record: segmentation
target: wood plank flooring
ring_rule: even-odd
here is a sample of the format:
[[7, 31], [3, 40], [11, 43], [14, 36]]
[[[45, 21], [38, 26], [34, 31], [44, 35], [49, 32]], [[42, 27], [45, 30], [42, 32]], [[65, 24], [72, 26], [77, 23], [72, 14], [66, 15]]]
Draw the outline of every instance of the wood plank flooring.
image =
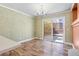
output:
[[64, 44], [59, 43], [55, 43], [43, 40], [35, 39], [27, 42], [21, 43], [23, 44], [19, 47], [10, 51], [6, 52], [0, 55], [3, 56], [67, 56], [68, 54], [68, 49], [72, 48], [72, 46]]

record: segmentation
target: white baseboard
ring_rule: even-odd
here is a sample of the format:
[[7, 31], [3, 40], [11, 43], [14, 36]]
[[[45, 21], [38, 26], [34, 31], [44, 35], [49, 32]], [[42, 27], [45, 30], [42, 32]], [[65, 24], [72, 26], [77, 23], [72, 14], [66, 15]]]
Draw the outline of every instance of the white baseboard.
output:
[[64, 42], [64, 44], [72, 45], [73, 47], [73, 44], [69, 42]]
[[35, 37], [33, 38], [36, 39], [41, 39], [43, 38]]
[[4, 5], [0, 4], [0, 6], [8, 9], [16, 12], [24, 15], [32, 17], [31, 15], [25, 13], [15, 9], [8, 7]]
[[21, 43], [30, 41], [37, 38], [38, 39], [43, 39], [41, 38], [36, 37], [27, 39], [17, 42], [16, 43], [16, 44], [11, 47], [7, 48], [5, 49], [7, 50], [0, 51], [0, 55], [1, 54], [5, 52], [9, 51], [18, 47], [22, 44]]
[[23, 40], [17, 43], [19, 43], [20, 44], [24, 42], [30, 41], [35, 38], [30, 38], [28, 39]]
[[[28, 41], [31, 41], [33, 39], [41, 39], [43, 38], [35, 37], [33, 38], [26, 39], [17, 43], [21, 43], [26, 42]], [[64, 44], [72, 45], [73, 47], [73, 44], [69, 42], [64, 42]]]
[[5, 50], [0, 51], [0, 56], [3, 52], [4, 53], [17, 48], [20, 47], [21, 44], [18, 43], [14, 45], [5, 49]]
[[17, 43], [19, 43], [19, 44], [24, 42], [31, 41], [33, 39], [41, 39], [43, 38], [33, 37], [35, 38], [31, 38], [23, 40]]

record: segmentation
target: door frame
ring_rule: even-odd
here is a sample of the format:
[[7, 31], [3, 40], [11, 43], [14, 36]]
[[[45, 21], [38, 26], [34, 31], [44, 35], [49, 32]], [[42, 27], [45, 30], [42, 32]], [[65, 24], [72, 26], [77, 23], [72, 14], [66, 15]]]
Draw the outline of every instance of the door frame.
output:
[[[66, 21], [65, 20], [66, 19], [65, 16], [62, 16], [58, 17], [51, 18], [49, 19], [59, 18], [63, 18], [64, 19], [64, 26], [63, 24], [64, 29], [63, 38], [64, 38], [63, 43], [65, 43], [65, 26], [66, 28], [65, 23]], [[42, 41], [44, 38], [44, 22], [46, 18], [43, 18], [42, 21]], [[52, 31], [51, 35], [54, 35], [52, 34], [53, 32], [53, 28], [52, 27], [54, 26], [51, 26], [51, 33]], [[50, 20], [51, 22], [53, 21], [51, 20]]]

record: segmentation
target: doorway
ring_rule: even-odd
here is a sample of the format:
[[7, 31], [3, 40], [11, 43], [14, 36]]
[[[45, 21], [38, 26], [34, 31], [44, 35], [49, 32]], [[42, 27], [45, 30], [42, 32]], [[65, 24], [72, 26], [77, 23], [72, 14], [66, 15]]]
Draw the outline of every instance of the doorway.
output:
[[52, 19], [53, 25], [53, 30], [52, 28], [53, 32], [53, 41], [56, 42], [64, 43], [65, 39], [65, 17], [58, 17], [60, 18], [56, 18]]
[[52, 42], [56, 42], [63, 43], [65, 42], [65, 17], [63, 16], [64, 17], [51, 18], [51, 20], [47, 21], [43, 21], [43, 34], [44, 40]]
[[53, 40], [53, 33], [52, 26], [53, 28], [52, 24], [53, 25], [51, 21], [50, 20], [46, 20], [42, 23], [44, 23], [44, 40], [52, 42]]

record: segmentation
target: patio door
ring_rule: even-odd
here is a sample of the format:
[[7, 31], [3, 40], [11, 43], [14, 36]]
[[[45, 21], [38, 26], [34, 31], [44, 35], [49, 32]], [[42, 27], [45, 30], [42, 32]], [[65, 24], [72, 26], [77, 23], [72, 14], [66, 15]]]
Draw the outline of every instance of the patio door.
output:
[[53, 25], [53, 30], [52, 28], [53, 32], [53, 41], [55, 42], [59, 42], [64, 43], [65, 39], [65, 17], [60, 17], [52, 19], [53, 24], [52, 22]]

